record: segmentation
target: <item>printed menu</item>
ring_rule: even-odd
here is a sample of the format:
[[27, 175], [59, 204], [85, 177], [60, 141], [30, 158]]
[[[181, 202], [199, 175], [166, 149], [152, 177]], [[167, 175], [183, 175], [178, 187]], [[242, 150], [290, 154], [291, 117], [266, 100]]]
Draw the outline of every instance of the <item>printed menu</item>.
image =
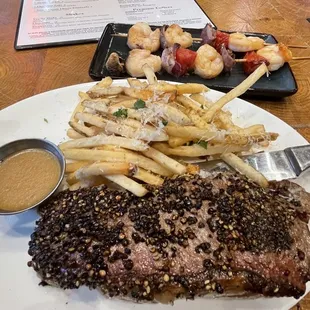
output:
[[139, 21], [144, 21], [152, 25], [159, 25], [177, 23], [189, 28], [201, 28], [208, 22], [212, 23], [196, 2], [192, 0], [85, 0], [23, 0], [21, 5], [20, 16], [15, 43], [15, 49], [33, 48], [41, 46], [73, 44], [77, 43], [97, 41], [100, 37], [105, 26], [109, 23], [124, 23], [133, 24]]

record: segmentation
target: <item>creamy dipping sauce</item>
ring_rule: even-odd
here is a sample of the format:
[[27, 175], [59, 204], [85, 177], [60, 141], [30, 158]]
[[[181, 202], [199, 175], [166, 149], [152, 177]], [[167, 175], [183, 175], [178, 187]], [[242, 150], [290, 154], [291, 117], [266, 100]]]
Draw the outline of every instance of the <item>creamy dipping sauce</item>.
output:
[[47, 151], [39, 149], [29, 149], [15, 154], [7, 158], [2, 162], [0, 164], [0, 209], [7, 211], [19, 211], [28, 208], [44, 199], [55, 187], [58, 183], [61, 172], [60, 164], [54, 155]]

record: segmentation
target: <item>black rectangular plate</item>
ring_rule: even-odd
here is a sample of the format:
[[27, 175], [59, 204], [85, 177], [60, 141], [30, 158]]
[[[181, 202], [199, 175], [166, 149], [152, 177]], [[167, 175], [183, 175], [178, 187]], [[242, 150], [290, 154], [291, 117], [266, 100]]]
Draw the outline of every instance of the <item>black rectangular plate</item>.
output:
[[[123, 24], [115, 24], [113, 23], [106, 26], [100, 39], [89, 69], [89, 74], [92, 79], [97, 80], [110, 75], [106, 69], [105, 64], [109, 56], [112, 52], [116, 52], [124, 59], [126, 59], [130, 50], [127, 45], [127, 37], [116, 37], [112, 34], [123, 33], [128, 33], [129, 28], [133, 25]], [[258, 97], [284, 97], [292, 95], [298, 91], [297, 84], [291, 69], [287, 62], [283, 67], [278, 70], [271, 73], [269, 77], [265, 76], [255, 83], [245, 94]], [[222, 73], [217, 77], [213, 79], [207, 80], [193, 74], [177, 78], [172, 76], [166, 72], [162, 72], [157, 75], [159, 79], [184, 83], [202, 83], [211, 88], [219, 91], [228, 92], [242, 82], [246, 77], [241, 63], [237, 63], [234, 67], [230, 75]], [[270, 43], [277, 43], [277, 41], [271, 34], [253, 33], [245, 33], [245, 35], [259, 37]], [[190, 29], [184, 28], [184, 30], [190, 32], [193, 37], [200, 37], [201, 29]], [[201, 43], [194, 43], [191, 50], [197, 50]], [[242, 58], [244, 54], [240, 53], [236, 53], [236, 58]], [[114, 78], [128, 78], [129, 74], [121, 77], [111, 77]], [[161, 50], [154, 54], [161, 55]], [[152, 30], [157, 27], [151, 26]]]

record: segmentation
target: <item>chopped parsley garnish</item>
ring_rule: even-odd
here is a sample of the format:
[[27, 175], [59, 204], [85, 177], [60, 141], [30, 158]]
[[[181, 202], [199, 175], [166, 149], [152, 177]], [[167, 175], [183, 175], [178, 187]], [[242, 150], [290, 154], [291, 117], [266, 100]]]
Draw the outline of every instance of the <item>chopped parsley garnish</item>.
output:
[[48, 121], [45, 117], [44, 120], [44, 122], [48, 123]]
[[165, 126], [167, 126], [168, 122], [167, 120], [162, 120], [162, 124]]
[[143, 100], [139, 99], [134, 103], [134, 109], [138, 110], [139, 109], [145, 108], [146, 104]]
[[204, 107], [201, 103], [201, 109], [204, 109]]
[[127, 118], [128, 116], [128, 111], [129, 110], [125, 109], [120, 108], [120, 109], [113, 113], [114, 116], [123, 118]]
[[208, 148], [208, 142], [206, 141], [199, 141], [197, 144], [206, 149]]

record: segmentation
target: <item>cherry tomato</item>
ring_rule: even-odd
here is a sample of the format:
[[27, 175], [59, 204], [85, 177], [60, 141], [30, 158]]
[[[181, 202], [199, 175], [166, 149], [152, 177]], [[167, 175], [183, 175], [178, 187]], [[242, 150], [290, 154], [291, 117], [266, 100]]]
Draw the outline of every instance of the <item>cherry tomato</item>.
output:
[[221, 32], [222, 31], [217, 31], [216, 34], [216, 38], [214, 43], [214, 47], [220, 54], [221, 45], [224, 44], [227, 50], [229, 42], [229, 34]]
[[189, 69], [193, 68], [194, 64], [197, 54], [195, 51], [192, 51], [188, 49], [183, 48], [179, 48], [176, 52], [176, 60], [181, 66], [184, 71], [185, 74], [188, 70]]
[[243, 68], [246, 74], [250, 74], [256, 70], [262, 63], [265, 63], [268, 67], [269, 63], [264, 57], [263, 57], [257, 54], [256, 52], [252, 51], [251, 52], [247, 52], [245, 56], [244, 57], [247, 61], [243, 63]]

